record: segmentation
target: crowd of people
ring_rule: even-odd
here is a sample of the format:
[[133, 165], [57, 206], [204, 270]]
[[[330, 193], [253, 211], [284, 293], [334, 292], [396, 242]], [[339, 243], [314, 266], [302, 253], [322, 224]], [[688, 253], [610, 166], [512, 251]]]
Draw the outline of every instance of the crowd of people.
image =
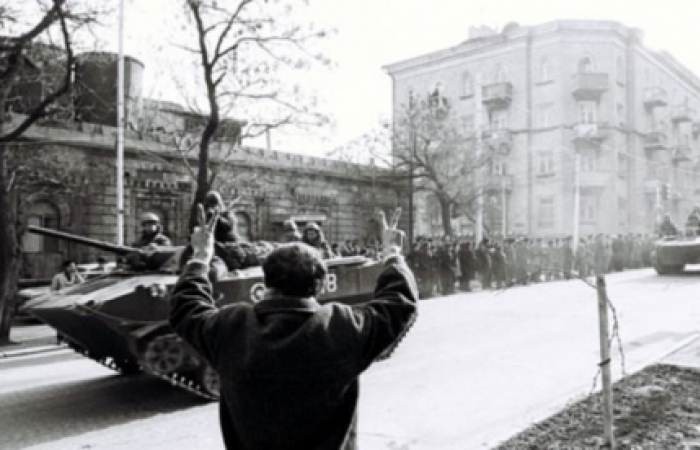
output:
[[652, 266], [652, 246], [658, 237], [652, 235], [634, 234], [611, 236], [604, 233], [581, 238], [575, 247], [571, 237], [553, 239], [524, 237], [500, 239], [484, 238], [478, 242], [467, 237], [454, 238], [447, 236], [440, 239], [422, 236], [418, 237], [412, 251], [408, 254], [409, 263], [417, 278], [422, 298], [429, 298], [438, 295], [449, 295], [459, 291], [468, 292], [477, 288], [485, 290], [557, 280], [567, 280], [571, 278]]

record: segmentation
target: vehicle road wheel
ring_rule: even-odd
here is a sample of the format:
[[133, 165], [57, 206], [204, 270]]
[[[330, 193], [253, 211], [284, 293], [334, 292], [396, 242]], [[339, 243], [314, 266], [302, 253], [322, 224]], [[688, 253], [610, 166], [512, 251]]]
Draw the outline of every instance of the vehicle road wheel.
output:
[[220, 397], [220, 379], [218, 373], [207, 364], [203, 364], [198, 373], [198, 381], [203, 391], [207, 394], [216, 397]]
[[160, 374], [168, 374], [174, 372], [181, 367], [185, 360], [186, 355], [184, 347], [178, 338], [173, 335], [163, 335], [155, 338], [147, 344], [143, 358], [144, 367]]

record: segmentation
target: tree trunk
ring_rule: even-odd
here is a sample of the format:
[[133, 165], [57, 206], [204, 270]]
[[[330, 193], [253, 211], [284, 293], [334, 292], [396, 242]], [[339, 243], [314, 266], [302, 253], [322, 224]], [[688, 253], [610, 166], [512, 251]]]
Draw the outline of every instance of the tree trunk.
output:
[[438, 200], [440, 204], [442, 222], [444, 234], [447, 236], [452, 236], [453, 232], [451, 222], [451, 209], [452, 203], [450, 200], [438, 195]]
[[197, 224], [198, 205], [203, 202], [206, 195], [210, 191], [209, 174], [209, 145], [213, 136], [217, 129], [219, 123], [218, 112], [215, 112], [210, 118], [202, 134], [199, 151], [197, 178], [197, 186], [193, 203], [191, 207], [190, 214], [189, 228], [191, 232]]
[[12, 204], [11, 190], [7, 189], [9, 183], [6, 164], [5, 146], [0, 144], [0, 209], [3, 213], [0, 217], [0, 345], [9, 342], [10, 329], [14, 310], [14, 302], [19, 279], [20, 255], [16, 226], [15, 209]]

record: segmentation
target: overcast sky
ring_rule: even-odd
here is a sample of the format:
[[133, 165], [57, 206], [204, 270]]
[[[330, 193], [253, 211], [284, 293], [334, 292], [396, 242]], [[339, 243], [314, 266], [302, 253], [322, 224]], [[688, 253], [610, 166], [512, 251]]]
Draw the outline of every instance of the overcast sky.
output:
[[[310, 87], [317, 89], [325, 107], [331, 112], [337, 125], [334, 129], [311, 137], [276, 135], [273, 143], [277, 149], [321, 155], [336, 146], [356, 137], [376, 125], [380, 118], [389, 118], [391, 107], [391, 81], [381, 66], [400, 60], [453, 46], [467, 39], [469, 26], [487, 25], [501, 29], [506, 23], [514, 21], [524, 25], [532, 25], [558, 19], [589, 19], [616, 20], [626, 25], [642, 28], [646, 34], [645, 43], [654, 50], [665, 49], [694, 72], [700, 75], [700, 61], [698, 21], [700, 14], [700, 0], [431, 0], [310, 0], [308, 15], [318, 26], [336, 28], [338, 32], [327, 44], [327, 53], [336, 63], [337, 68], [307, 75]], [[127, 29], [126, 52], [140, 58], [146, 65], [146, 94], [173, 98], [166, 84], [154, 78], [154, 67], [163, 66], [162, 45], [167, 44], [162, 37], [169, 24], [167, 11], [180, 0], [130, 0], [127, 5]]]

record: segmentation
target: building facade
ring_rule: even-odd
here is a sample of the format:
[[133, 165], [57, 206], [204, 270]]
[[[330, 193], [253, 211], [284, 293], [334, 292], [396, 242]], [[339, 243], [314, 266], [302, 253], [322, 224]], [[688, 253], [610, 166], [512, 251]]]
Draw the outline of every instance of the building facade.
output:
[[493, 161], [485, 172], [484, 222], [488, 229], [537, 236], [561, 236], [573, 234], [576, 185], [580, 187], [579, 224], [580, 234], [602, 233], [652, 232], [660, 215], [668, 212], [677, 224], [683, 224], [692, 207], [700, 201], [700, 144], [698, 140], [700, 133], [700, 79], [668, 54], [655, 52], [644, 46], [642, 31], [607, 21], [557, 21], [535, 26], [508, 25], [499, 33], [484, 27], [470, 30], [470, 38], [460, 45], [386, 66], [393, 80], [394, 112], [416, 95], [439, 97], [449, 104], [465, 133], [480, 142], [480, 148], [493, 153]]
[[[311, 222], [319, 223], [329, 243], [357, 239], [361, 242], [380, 238], [378, 226], [373, 217], [377, 207], [387, 211], [408, 204], [405, 188], [378, 180], [380, 168], [282, 152], [246, 147], [241, 141], [241, 121], [223, 119], [209, 147], [211, 170], [217, 173], [213, 187], [219, 190], [226, 201], [241, 197], [236, 212], [239, 233], [244, 240], [277, 240], [281, 235], [283, 221], [292, 220], [301, 228]], [[116, 141], [115, 115], [117, 58], [111, 54], [92, 53], [79, 56], [75, 71], [75, 90], [62, 102], [61, 116], [40, 120], [28, 129], [14, 145], [19, 159], [41, 161], [47, 157], [54, 162], [35, 184], [49, 188], [15, 190], [15, 200], [28, 224], [53, 228], [107, 242], [117, 242]], [[188, 223], [195, 190], [198, 139], [207, 117], [183, 109], [180, 105], [140, 98], [142, 63], [127, 57], [124, 180], [125, 229], [124, 243], [136, 242], [139, 230], [138, 218], [147, 211], [160, 215], [165, 232], [177, 246], [186, 244], [189, 234]], [[101, 255], [113, 260], [113, 256], [85, 246], [27, 233], [23, 239], [23, 278], [46, 278], [56, 273], [64, 259], [70, 258], [80, 262], [93, 262]], [[4, 121], [8, 129], [16, 127], [45, 95], [29, 95], [47, 83], [20, 82], [14, 87], [18, 101], [9, 105]], [[68, 174], [59, 182], [52, 182], [52, 166]], [[402, 217], [401, 228], [407, 229], [407, 217]]]

